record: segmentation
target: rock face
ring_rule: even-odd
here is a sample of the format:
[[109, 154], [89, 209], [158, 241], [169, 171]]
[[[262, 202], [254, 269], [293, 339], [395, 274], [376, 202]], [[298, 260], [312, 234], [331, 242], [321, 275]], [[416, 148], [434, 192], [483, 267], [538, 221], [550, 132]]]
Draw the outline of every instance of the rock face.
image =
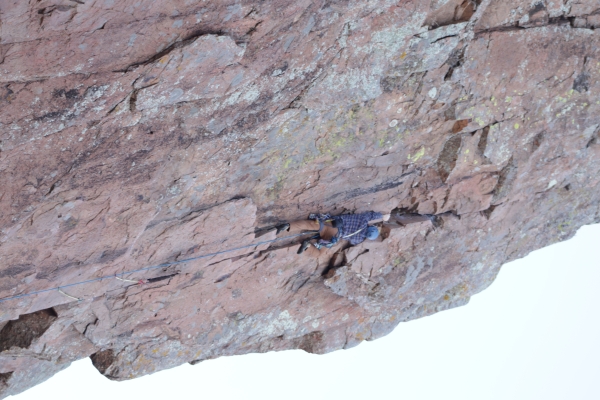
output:
[[[600, 6], [596, 0], [530, 0], [268, 1], [45, 0], [34, 2], [7, 0], [0, 3], [0, 297], [27, 296], [0, 302], [0, 393], [5, 397], [37, 384], [77, 359], [90, 356], [101, 373], [113, 380], [129, 379], [188, 362], [195, 363], [220, 356], [298, 348], [323, 354], [384, 336], [402, 322], [468, 303], [469, 297], [490, 285], [503, 263], [570, 236], [582, 225], [600, 221], [600, 35]], [[318, 259], [297, 256], [294, 240], [251, 245], [276, 237], [268, 227], [279, 222], [306, 217], [309, 212], [360, 212], [371, 210], [444, 214], [436, 230], [428, 222], [391, 230], [383, 241], [325, 250]], [[244, 246], [241, 250], [69, 287], [73, 283]]]

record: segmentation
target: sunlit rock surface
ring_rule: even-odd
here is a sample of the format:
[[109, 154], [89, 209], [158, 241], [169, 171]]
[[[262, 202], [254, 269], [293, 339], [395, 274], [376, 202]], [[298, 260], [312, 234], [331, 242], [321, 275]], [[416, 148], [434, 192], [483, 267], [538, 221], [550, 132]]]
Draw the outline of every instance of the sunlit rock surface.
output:
[[492, 283], [502, 264], [572, 235], [582, 225], [600, 221], [600, 34], [600, 5], [596, 0], [511, 1], [427, 0], [387, 1], [124, 1], [100, 0], [31, 2], [8, 0], [0, 3], [0, 296], [4, 298], [270, 240], [276, 233], [265, 228], [315, 212], [403, 211], [442, 214], [439, 227], [424, 223], [391, 230], [383, 241], [324, 251], [319, 259], [296, 256], [297, 242], [273, 242], [180, 264], [64, 288], [0, 303], [0, 393], [5, 397], [33, 386], [80, 358], [91, 356], [98, 370], [111, 379], [129, 379], [179, 365], [229, 355], [298, 348], [318, 354], [344, 348], [388, 334], [398, 323], [461, 305]]

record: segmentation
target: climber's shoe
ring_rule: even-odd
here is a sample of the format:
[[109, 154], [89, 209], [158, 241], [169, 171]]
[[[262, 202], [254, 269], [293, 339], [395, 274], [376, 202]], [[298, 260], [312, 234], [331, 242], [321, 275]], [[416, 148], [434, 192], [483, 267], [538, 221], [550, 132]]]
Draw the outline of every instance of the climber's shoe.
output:
[[304, 240], [306, 241], [303, 241], [300, 247], [297, 252], [297, 254], [302, 254], [310, 245], [311, 244], [309, 240]]
[[442, 218], [436, 215], [429, 214], [425, 214], [429, 219], [432, 225], [434, 231], [438, 229], [439, 228], [443, 227], [443, 222]]
[[290, 225], [289, 223], [285, 223], [276, 227], [276, 235], [283, 231], [288, 231], [290, 227]]

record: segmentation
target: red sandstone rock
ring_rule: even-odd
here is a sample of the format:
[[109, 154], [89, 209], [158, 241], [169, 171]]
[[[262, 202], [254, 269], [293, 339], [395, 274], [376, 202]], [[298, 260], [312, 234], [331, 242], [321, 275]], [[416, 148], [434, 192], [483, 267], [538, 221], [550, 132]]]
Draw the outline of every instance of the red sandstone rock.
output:
[[[77, 359], [90, 356], [99, 370], [110, 379], [129, 379], [188, 362], [194, 363], [221, 356], [297, 348], [320, 354], [381, 337], [402, 322], [468, 303], [469, 297], [490, 285], [503, 263], [570, 236], [582, 225], [600, 221], [600, 136], [598, 3], [592, 0], [536, 3], [495, 1], [310, 2], [68, 1], [0, 2], [0, 177], [0, 297], [4, 298], [234, 248], [244, 249], [160, 268], [74, 286], [0, 303], [0, 393], [5, 397], [39, 383]], [[445, 214], [436, 230], [427, 223], [392, 229], [383, 241], [323, 251], [318, 260], [298, 256], [293, 240], [251, 246], [275, 237], [269, 226], [317, 211], [339, 213], [371, 210]], [[22, 340], [12, 339], [18, 327], [47, 326]]]

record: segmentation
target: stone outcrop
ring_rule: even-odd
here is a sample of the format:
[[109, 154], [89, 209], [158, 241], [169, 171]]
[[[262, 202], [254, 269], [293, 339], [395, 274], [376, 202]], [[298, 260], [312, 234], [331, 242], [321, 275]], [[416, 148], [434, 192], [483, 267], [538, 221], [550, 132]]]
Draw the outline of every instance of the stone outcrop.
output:
[[[0, 298], [44, 291], [0, 303], [0, 393], [5, 397], [37, 384], [76, 360], [90, 356], [98, 370], [112, 380], [130, 379], [188, 362], [195, 363], [220, 356], [298, 348], [320, 354], [382, 337], [402, 322], [468, 303], [469, 297], [490, 285], [503, 263], [571, 236], [579, 226], [600, 221], [600, 35], [600, 7], [596, 0], [510, 1], [498, 0], [308, 1], [171, 1], [47, 0], [28, 2], [12, 0], [0, 4]], [[436, 229], [427, 222], [389, 230], [384, 240], [324, 251], [318, 259], [297, 256], [294, 240], [251, 245], [276, 238], [271, 226], [315, 212], [359, 212], [368, 210], [443, 214]], [[232, 252], [103, 280], [93, 279], [239, 247]], [[83, 280], [95, 280], [84, 285], [63, 287]]]

